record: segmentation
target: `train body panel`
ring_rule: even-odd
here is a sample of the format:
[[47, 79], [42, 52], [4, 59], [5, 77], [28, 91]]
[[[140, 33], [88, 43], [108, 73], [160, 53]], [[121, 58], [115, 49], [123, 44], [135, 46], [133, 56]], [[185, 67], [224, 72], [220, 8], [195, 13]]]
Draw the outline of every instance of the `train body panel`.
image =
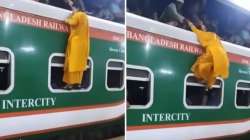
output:
[[91, 42], [90, 55], [88, 62], [88, 70], [84, 72], [84, 77], [81, 89], [67, 90], [63, 89], [62, 76], [63, 72], [64, 54], [67, 44], [67, 40], [69, 28], [64, 22], [65, 18], [70, 15], [69, 11], [31, 1], [23, 1], [15, 0], [10, 2], [4, 0], [0, 2], [0, 29], [1, 33], [0, 42], [1, 67], [4, 69], [0, 72], [7, 72], [9, 76], [1, 80], [6, 83], [0, 90], [1, 109], [0, 114], [1, 119], [0, 122], [1, 126], [8, 126], [11, 124], [11, 130], [1, 127], [0, 138], [6, 138], [52, 131], [66, 128], [74, 126], [89, 125], [99, 122], [108, 121], [122, 118], [124, 111], [124, 105], [123, 101], [124, 97], [124, 87], [122, 82], [118, 90], [113, 90], [107, 89], [105, 82], [111, 82], [118, 79], [106, 80], [118, 73], [108, 69], [110, 66], [106, 64], [111, 60], [120, 63], [120, 71], [118, 72], [120, 78], [124, 78], [124, 36], [123, 34], [124, 26], [116, 23], [99, 19], [93, 17], [89, 17]]
[[[225, 42], [223, 44], [227, 50], [230, 60], [230, 75], [228, 79], [224, 80], [219, 78], [211, 91], [206, 105], [199, 105], [202, 98], [191, 92], [196, 92], [202, 95], [206, 90], [203, 85], [198, 82], [194, 79], [190, 69], [193, 64], [202, 50], [198, 43], [194, 34], [190, 32], [131, 14], [127, 14], [127, 55], [127, 63], [130, 67], [127, 71], [127, 85], [128, 95], [127, 99], [130, 105], [127, 113], [128, 139], [168, 139], [177, 140], [198, 139], [220, 137], [231, 135], [238, 135], [247, 133], [250, 129], [250, 122], [249, 105], [244, 107], [240, 105], [236, 107], [236, 104], [240, 104], [240, 99], [236, 100], [236, 95], [241, 94], [241, 84], [250, 82], [250, 51], [245, 48]], [[140, 72], [135, 70], [148, 71], [148, 76]], [[244, 90], [249, 93], [249, 87]]]

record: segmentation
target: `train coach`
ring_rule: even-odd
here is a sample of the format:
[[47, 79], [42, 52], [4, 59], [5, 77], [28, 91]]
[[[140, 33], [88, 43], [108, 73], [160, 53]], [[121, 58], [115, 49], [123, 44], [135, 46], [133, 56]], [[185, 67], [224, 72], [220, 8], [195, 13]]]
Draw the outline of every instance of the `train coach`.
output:
[[127, 138], [130, 140], [137, 140], [141, 139], [146, 140], [167, 140], [212, 139], [222, 138], [225, 139], [250, 139], [250, 118], [250, 50], [245, 47], [222, 41], [223, 46], [226, 48], [230, 62], [230, 74], [229, 78], [224, 80], [220, 78], [217, 79], [211, 90], [209, 90], [195, 78], [191, 71], [191, 66], [202, 52], [201, 48], [194, 33], [178, 28], [132, 14], [128, 12], [127, 17], [127, 75], [126, 79], [127, 83], [127, 99], [129, 106], [127, 113]]

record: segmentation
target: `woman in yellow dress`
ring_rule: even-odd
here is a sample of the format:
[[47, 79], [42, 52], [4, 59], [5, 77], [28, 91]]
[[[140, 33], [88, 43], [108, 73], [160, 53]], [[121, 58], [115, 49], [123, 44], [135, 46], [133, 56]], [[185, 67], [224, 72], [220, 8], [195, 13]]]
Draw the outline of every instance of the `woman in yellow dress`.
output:
[[65, 87], [66, 89], [70, 89], [74, 86], [72, 85], [77, 85], [80, 89], [80, 86], [82, 82], [83, 77], [83, 73], [87, 68], [87, 62], [89, 54], [89, 45], [90, 41], [89, 40], [89, 27], [87, 15], [83, 12], [78, 10], [74, 10], [74, 11], [70, 17], [66, 20], [66, 23], [69, 24], [70, 28], [70, 33], [66, 50], [65, 57], [64, 72], [63, 81], [67, 84]]

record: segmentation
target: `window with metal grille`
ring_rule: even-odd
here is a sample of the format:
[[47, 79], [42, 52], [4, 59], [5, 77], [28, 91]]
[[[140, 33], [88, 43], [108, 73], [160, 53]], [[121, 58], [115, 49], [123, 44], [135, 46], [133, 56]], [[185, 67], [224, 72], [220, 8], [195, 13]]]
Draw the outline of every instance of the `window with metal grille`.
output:
[[129, 104], [131, 109], [143, 109], [148, 108], [152, 105], [153, 101], [153, 81], [154, 79], [153, 74], [149, 68], [139, 66], [129, 65], [127, 67], [127, 78], [126, 76], [127, 84], [127, 101]]
[[106, 68], [106, 86], [107, 90], [112, 91], [116, 91], [123, 90], [124, 84], [124, 61], [115, 59], [110, 59], [107, 61]]
[[64, 54], [56, 53], [50, 56], [49, 71], [49, 88], [51, 91], [52, 92], [58, 93], [69, 92], [86, 92], [90, 90], [92, 86], [93, 72], [93, 62], [91, 58], [89, 57], [87, 64], [87, 70], [84, 71], [83, 76], [82, 82], [80, 86], [72, 86], [74, 87], [70, 90], [64, 89], [65, 85], [67, 85], [63, 82], [64, 64]]
[[207, 109], [212, 108], [210, 109], [216, 108], [220, 108], [222, 105], [223, 104], [224, 86], [223, 80], [221, 78], [217, 78], [216, 82], [215, 83], [212, 87], [213, 88], [209, 89], [203, 84], [198, 80], [197, 80], [193, 74], [188, 74], [185, 79], [184, 90], [184, 104], [187, 108], [194, 109]]

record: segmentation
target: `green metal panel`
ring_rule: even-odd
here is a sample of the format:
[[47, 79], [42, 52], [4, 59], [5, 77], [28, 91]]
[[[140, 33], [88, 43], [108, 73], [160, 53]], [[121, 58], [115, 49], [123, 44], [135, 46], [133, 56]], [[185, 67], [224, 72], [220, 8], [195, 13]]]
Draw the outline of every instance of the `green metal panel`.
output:
[[[109, 49], [112, 48], [118, 49], [122, 49], [121, 43], [117, 42], [111, 42], [99, 39], [91, 38], [91, 46], [90, 55], [94, 61], [93, 82], [93, 87], [90, 92], [74, 93], [60, 93], [56, 94], [49, 91], [48, 86], [48, 62], [49, 56], [53, 53], [63, 53], [67, 43], [67, 34], [65, 33], [46, 30], [32, 27], [24, 25], [10, 24], [8, 28], [5, 28], [4, 23], [0, 23], [0, 30], [3, 36], [0, 39], [0, 45], [8, 48], [12, 50], [15, 56], [15, 83], [13, 91], [7, 95], [0, 96], [0, 100], [7, 99], [34, 98], [45, 97], [56, 97], [57, 99], [55, 108], [61, 107], [65, 107], [87, 105], [100, 104], [123, 100], [124, 96], [123, 91], [118, 91], [111, 94], [105, 87], [105, 77], [106, 61], [111, 58], [124, 60], [124, 53], [118, 52], [110, 52]], [[0, 112], [6, 112], [23, 111], [28, 109], [21, 109], [17, 110], [0, 110]], [[31, 52], [27, 52], [22, 49], [24, 47], [30, 47], [35, 50]]]

